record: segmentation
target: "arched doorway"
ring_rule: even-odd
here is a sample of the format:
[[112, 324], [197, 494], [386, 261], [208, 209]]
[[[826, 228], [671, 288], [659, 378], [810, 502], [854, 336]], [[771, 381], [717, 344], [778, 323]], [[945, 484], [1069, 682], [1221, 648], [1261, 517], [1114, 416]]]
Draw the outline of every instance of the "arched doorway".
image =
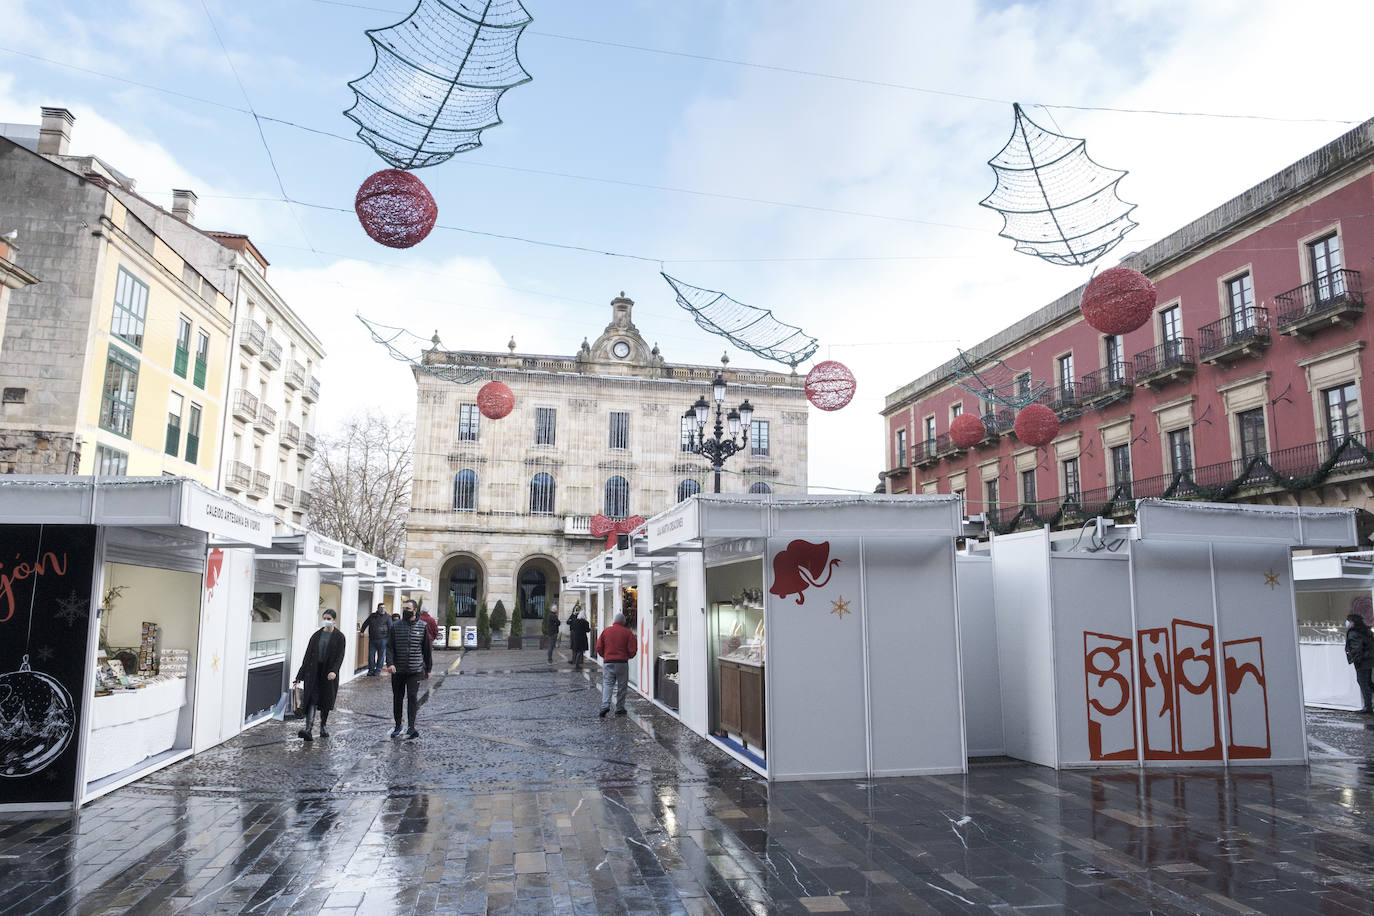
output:
[[458, 617], [475, 618], [478, 606], [485, 596], [485, 577], [479, 561], [470, 555], [457, 555], [446, 561], [442, 570], [439, 583], [439, 591], [443, 602], [442, 613], [447, 614], [450, 595], [454, 602]]
[[516, 594], [524, 619], [542, 619], [548, 606], [557, 606], [561, 582], [560, 573], [557, 567], [551, 560], [541, 557], [528, 558], [521, 564], [516, 579]]

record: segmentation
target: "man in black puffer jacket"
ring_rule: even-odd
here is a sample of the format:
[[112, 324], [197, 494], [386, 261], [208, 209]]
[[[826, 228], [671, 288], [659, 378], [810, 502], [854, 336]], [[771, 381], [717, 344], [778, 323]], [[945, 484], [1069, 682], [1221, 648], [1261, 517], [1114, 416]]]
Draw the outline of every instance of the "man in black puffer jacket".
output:
[[393, 622], [391, 636], [387, 648], [387, 668], [392, 678], [394, 730], [390, 733], [393, 738], [401, 736], [403, 704], [406, 708], [408, 725], [407, 738], [419, 738], [416, 722], [419, 680], [430, 677], [432, 665], [432, 650], [425, 623], [417, 618], [415, 605], [408, 600], [403, 606], [402, 620]]
[[1362, 696], [1362, 713], [1367, 714], [1374, 713], [1371, 701], [1374, 697], [1374, 683], [1371, 678], [1374, 673], [1374, 633], [1359, 613], [1352, 613], [1347, 616], [1348, 624], [1345, 647], [1347, 661], [1354, 666], [1358, 685]]

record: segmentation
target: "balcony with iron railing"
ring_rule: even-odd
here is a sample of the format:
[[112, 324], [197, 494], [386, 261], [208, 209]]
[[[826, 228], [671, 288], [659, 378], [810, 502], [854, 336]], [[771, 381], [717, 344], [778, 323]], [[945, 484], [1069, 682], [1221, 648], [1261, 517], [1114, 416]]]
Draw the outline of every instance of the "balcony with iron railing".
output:
[[936, 449], [938, 437], [926, 440], [919, 440], [913, 443], [911, 449], [911, 465], [920, 468], [926, 467], [936, 464], [941, 459]]
[[295, 504], [296, 500], [296, 488], [287, 482], [278, 484], [275, 504], [280, 507], [285, 508], [289, 508]]
[[266, 331], [264, 327], [253, 319], [246, 319], [239, 339], [240, 347], [250, 354], [255, 355], [261, 353], [266, 341]]
[[243, 389], [236, 389], [233, 404], [233, 416], [237, 419], [250, 423], [255, 422], [257, 417], [259, 402], [257, 396]]
[[306, 458], [311, 457], [315, 454], [317, 446], [317, 440], [315, 435], [308, 433], [304, 433], [301, 437], [298, 451], [299, 455]]
[[1244, 308], [1200, 328], [1198, 332], [1198, 351], [1201, 361], [1208, 364], [1219, 365], [1262, 354], [1271, 343], [1268, 308], [1253, 306]]
[[261, 363], [269, 369], [275, 369], [281, 366], [283, 354], [283, 345], [276, 340], [268, 338], [265, 347], [260, 358]]
[[935, 445], [935, 455], [940, 458], [953, 457], [962, 454], [966, 449], [954, 442], [949, 433], [942, 433], [936, 436]]
[[258, 415], [254, 424], [255, 429], [265, 434], [269, 434], [276, 428], [277, 422], [277, 411], [273, 408], [265, 404], [259, 404]]
[[305, 384], [306, 374], [304, 366], [295, 360], [288, 360], [286, 364], [284, 381], [287, 387], [295, 389], [301, 389]]
[[1321, 486], [1329, 480], [1339, 484], [1374, 476], [1374, 431], [1365, 431], [1334, 439], [1329, 439], [1136, 480], [1031, 505], [1000, 507], [987, 511], [989, 522], [996, 530], [1052, 525], [1069, 526], [1097, 516], [1128, 518], [1134, 516], [1134, 500], [1144, 498], [1216, 501], [1242, 501], [1281, 491], [1301, 491]]
[[225, 465], [225, 487], [228, 491], [241, 493], [248, 490], [252, 484], [252, 468], [244, 462], [231, 460]]
[[1048, 407], [1062, 418], [1078, 414], [1083, 410], [1080, 401], [1080, 388], [1076, 383], [1048, 388], [1037, 397], [1035, 402]]
[[280, 436], [279, 443], [282, 448], [293, 448], [298, 444], [300, 437], [300, 428], [299, 424], [283, 419], [280, 425]]
[[1108, 366], [1082, 376], [1077, 387], [1081, 404], [1091, 404], [1101, 400], [1123, 396], [1128, 396], [1132, 393], [1134, 385], [1132, 365], [1124, 360], [1113, 366]]
[[249, 491], [251, 495], [262, 497], [267, 495], [270, 491], [270, 475], [262, 471], [254, 471], [253, 474], [252, 484]]
[[1305, 338], [1327, 327], [1350, 324], [1364, 312], [1365, 304], [1363, 297], [1361, 275], [1357, 270], [1341, 269], [1324, 274], [1312, 281], [1275, 297], [1276, 320], [1280, 333]]
[[304, 401], [312, 403], [318, 401], [321, 387], [319, 379], [316, 377], [310, 376], [303, 392], [302, 396]]
[[310, 509], [313, 503], [313, 495], [312, 491], [304, 489], [299, 489], [297, 496], [299, 508], [304, 511]]
[[1197, 355], [1194, 339], [1187, 337], [1179, 337], [1164, 342], [1149, 350], [1134, 355], [1134, 380], [1137, 385], [1150, 388], [1161, 387], [1171, 382], [1191, 377], [1197, 371]]
[[993, 411], [985, 412], [981, 417], [987, 436], [979, 445], [988, 445], [993, 444], [998, 436], [1009, 434], [1014, 428], [1016, 411], [1009, 407]]

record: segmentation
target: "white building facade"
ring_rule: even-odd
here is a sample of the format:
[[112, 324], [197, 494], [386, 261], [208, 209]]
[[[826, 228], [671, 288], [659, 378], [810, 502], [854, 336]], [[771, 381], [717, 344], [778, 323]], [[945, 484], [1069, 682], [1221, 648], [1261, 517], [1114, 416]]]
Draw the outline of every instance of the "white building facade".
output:
[[[807, 405], [800, 375], [714, 366], [668, 364], [632, 323], [633, 302], [622, 294], [612, 301], [612, 320], [594, 342], [585, 341], [574, 357], [517, 354], [512, 340], [507, 353], [443, 350], [438, 340], [425, 355], [425, 364], [487, 367], [491, 375], [472, 384], [459, 386], [417, 367], [417, 409], [413, 491], [408, 526], [407, 563], [433, 582], [431, 605], [442, 615], [452, 595], [460, 617], [474, 615], [478, 602], [519, 604], [527, 618], [538, 617], [551, 604], [565, 617], [573, 598], [561, 601], [561, 580], [604, 548], [604, 538], [591, 537], [591, 517], [650, 516], [697, 492], [711, 492], [715, 482], [709, 461], [688, 449], [687, 436], [697, 425], [683, 416], [700, 397], [713, 401], [712, 384], [718, 375], [727, 383], [722, 415], [747, 399], [754, 408], [747, 446], [724, 463], [721, 493], [805, 493], [807, 475]], [[481, 415], [476, 394], [488, 379], [508, 384], [516, 397], [512, 413], [496, 421]]]

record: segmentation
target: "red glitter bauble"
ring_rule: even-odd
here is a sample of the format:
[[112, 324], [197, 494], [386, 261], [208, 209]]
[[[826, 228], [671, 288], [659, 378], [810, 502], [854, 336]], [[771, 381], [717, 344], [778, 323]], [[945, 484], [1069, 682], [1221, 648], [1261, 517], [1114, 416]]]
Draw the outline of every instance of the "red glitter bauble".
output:
[[1039, 447], [1047, 445], [1053, 440], [1060, 430], [1060, 423], [1058, 418], [1050, 408], [1042, 404], [1029, 404], [1017, 413], [1014, 423], [1014, 431], [1018, 439], [1028, 445]]
[[1098, 274], [1089, 282], [1082, 296], [1081, 310], [1086, 322], [1105, 335], [1122, 335], [1138, 329], [1148, 322], [1157, 302], [1157, 290], [1153, 283], [1139, 271], [1123, 267], [1113, 267]]
[[856, 386], [855, 377], [847, 367], [836, 361], [823, 361], [812, 368], [808, 373], [805, 380], [805, 393], [811, 404], [822, 410], [833, 411], [845, 407], [852, 399]]
[[961, 414], [950, 423], [950, 437], [954, 444], [962, 448], [969, 448], [981, 442], [986, 434], [986, 429], [981, 419], [973, 414]]
[[511, 389], [504, 383], [497, 381], [492, 381], [484, 385], [479, 391], [477, 397], [477, 404], [482, 415], [490, 419], [501, 419], [511, 413], [515, 401], [515, 397]]
[[355, 210], [362, 226], [369, 237], [385, 246], [395, 248], [409, 248], [425, 239], [433, 228], [437, 218], [437, 204], [425, 185], [411, 173], [396, 168], [375, 172], [360, 185], [355, 201]]

